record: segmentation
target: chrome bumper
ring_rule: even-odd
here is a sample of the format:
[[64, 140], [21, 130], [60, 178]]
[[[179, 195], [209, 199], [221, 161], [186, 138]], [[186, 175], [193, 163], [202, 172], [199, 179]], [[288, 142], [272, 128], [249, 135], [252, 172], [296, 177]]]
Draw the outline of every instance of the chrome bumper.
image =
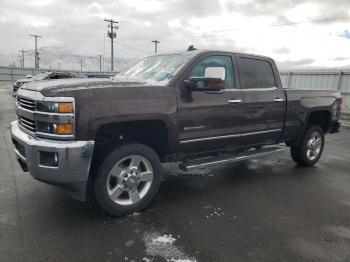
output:
[[[23, 132], [19, 127], [17, 121], [11, 122], [11, 134], [13, 141], [15, 153], [23, 169], [27, 168], [30, 173], [35, 179], [51, 184], [60, 186], [64, 189], [74, 198], [80, 200], [85, 200], [86, 194], [86, 187], [93, 153], [94, 141], [57, 141], [35, 138]], [[40, 156], [42, 152], [57, 153], [57, 166], [49, 166], [43, 165]]]

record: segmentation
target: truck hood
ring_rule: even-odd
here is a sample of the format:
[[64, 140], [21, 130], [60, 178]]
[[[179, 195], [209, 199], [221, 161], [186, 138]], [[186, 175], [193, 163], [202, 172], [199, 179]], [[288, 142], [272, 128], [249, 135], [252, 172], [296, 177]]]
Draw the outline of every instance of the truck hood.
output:
[[150, 86], [159, 85], [160, 83], [151, 81], [129, 80], [127, 79], [123, 80], [117, 79], [98, 79], [76, 78], [69, 79], [49, 80], [37, 81], [33, 81], [22, 85], [21, 89], [43, 92], [41, 93], [49, 93], [53, 94], [62, 91], [68, 91], [84, 89], [97, 88], [127, 87], [134, 86]]

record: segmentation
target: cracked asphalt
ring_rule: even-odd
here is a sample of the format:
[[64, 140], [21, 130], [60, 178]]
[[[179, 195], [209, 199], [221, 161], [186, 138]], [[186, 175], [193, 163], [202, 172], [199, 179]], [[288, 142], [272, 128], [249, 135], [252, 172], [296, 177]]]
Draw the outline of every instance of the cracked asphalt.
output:
[[13, 152], [9, 130], [9, 123], [16, 118], [14, 110], [14, 99], [11, 95], [9, 85], [0, 84], [0, 261], [209, 261], [350, 261], [350, 129], [342, 128], [340, 133], [327, 136], [324, 154], [317, 166], [310, 168], [299, 167], [291, 160], [288, 150], [280, 154], [255, 160], [230, 165], [215, 169], [205, 176], [170, 175], [172, 167], [164, 166], [164, 177], [159, 194], [147, 210], [127, 217], [115, 218], [108, 217], [93, 205], [72, 200], [59, 189], [34, 180], [28, 173], [23, 173], [17, 163]]

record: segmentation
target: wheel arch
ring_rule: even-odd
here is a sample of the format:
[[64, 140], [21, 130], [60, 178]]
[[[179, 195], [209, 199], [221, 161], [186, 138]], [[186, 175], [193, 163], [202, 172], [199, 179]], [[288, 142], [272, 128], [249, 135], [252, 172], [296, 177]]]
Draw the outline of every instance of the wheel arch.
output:
[[299, 135], [295, 141], [289, 144], [292, 145], [299, 145], [301, 139], [307, 130], [311, 125], [320, 125], [323, 130], [325, 134], [329, 132], [331, 125], [331, 123], [332, 113], [330, 109], [326, 107], [321, 107], [319, 108], [315, 108], [311, 110], [308, 111], [305, 115], [305, 116]]
[[170, 138], [168, 126], [165, 121], [161, 120], [149, 119], [151, 120], [139, 120], [105, 123], [100, 125], [97, 129], [95, 135], [95, 144], [92, 161], [91, 172], [94, 173], [107, 154], [119, 146], [130, 143], [139, 143], [144, 144], [152, 148], [157, 154], [162, 161], [170, 150]]
[[320, 109], [315, 109], [308, 112], [304, 126], [306, 128], [312, 124], [315, 124], [320, 125], [326, 134], [329, 130], [331, 126], [331, 124], [332, 112], [327, 108], [318, 108]]

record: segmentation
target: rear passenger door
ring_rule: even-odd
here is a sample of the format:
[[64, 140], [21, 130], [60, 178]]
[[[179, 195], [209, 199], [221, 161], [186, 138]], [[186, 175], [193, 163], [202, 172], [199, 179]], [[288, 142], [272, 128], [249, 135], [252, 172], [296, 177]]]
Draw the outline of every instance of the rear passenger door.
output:
[[273, 60], [266, 58], [244, 55], [237, 55], [240, 75], [240, 86], [243, 98], [241, 105], [244, 112], [244, 116], [241, 125], [243, 130], [242, 135], [242, 143], [247, 145], [266, 144], [271, 144], [275, 143], [279, 140], [284, 124], [284, 119], [286, 104], [284, 92], [278, 76], [273, 72], [278, 72]]

